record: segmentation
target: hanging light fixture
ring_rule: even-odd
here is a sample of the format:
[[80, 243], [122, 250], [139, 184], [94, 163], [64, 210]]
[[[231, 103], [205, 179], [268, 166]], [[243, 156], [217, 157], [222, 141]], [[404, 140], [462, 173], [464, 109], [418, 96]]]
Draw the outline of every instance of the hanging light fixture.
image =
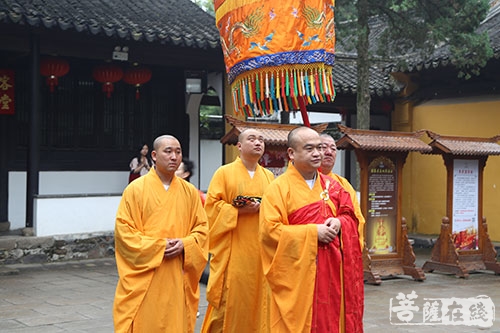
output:
[[102, 91], [106, 93], [107, 97], [110, 98], [111, 94], [114, 90], [114, 86], [113, 84], [121, 80], [123, 76], [123, 70], [119, 66], [112, 64], [108, 64], [104, 65], [100, 65], [94, 68], [92, 74], [93, 78], [97, 81], [103, 84]]
[[124, 74], [123, 79], [126, 83], [136, 86], [136, 99], [137, 101], [140, 97], [139, 87], [144, 84], [150, 81], [152, 74], [151, 70], [145, 67], [135, 66], [126, 70]]
[[69, 71], [70, 67], [68, 62], [64, 59], [56, 57], [45, 57], [40, 60], [40, 71], [41, 75], [47, 77], [46, 81], [51, 93], [55, 92], [54, 91], [54, 87], [58, 85], [58, 78], [66, 75]]

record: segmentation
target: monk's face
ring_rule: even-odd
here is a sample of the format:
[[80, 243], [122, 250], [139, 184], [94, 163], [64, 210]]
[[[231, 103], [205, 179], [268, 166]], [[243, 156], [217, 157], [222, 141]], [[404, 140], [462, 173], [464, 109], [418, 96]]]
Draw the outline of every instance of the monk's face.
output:
[[253, 157], [260, 158], [264, 153], [265, 147], [264, 138], [262, 134], [256, 130], [250, 129], [244, 131], [240, 137], [237, 145], [241, 155], [248, 158]]
[[322, 171], [327, 171], [328, 174], [332, 169], [335, 163], [336, 159], [337, 150], [336, 145], [334, 139], [328, 136], [320, 136], [321, 141], [323, 150], [322, 149], [323, 157], [321, 167]]
[[293, 147], [288, 148], [289, 159], [292, 161], [296, 169], [304, 176], [314, 175], [317, 170], [321, 165], [322, 157], [322, 143], [319, 134], [315, 131], [309, 128], [305, 128], [296, 133], [295, 142]]
[[182, 151], [181, 146], [178, 140], [172, 137], [165, 137], [158, 143], [158, 148], [152, 151], [152, 157], [155, 162], [156, 168], [159, 172], [166, 174], [174, 174], [179, 167], [182, 162]]

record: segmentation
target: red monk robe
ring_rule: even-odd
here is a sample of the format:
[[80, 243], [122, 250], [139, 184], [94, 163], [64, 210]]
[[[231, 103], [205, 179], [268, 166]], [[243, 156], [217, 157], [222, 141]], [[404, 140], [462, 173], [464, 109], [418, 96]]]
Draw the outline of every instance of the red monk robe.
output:
[[[363, 301], [364, 297], [363, 272], [357, 221], [350, 196], [340, 184], [329, 177], [318, 174], [312, 190], [290, 162], [287, 171], [269, 186], [263, 197], [260, 216], [260, 234], [264, 272], [272, 290], [271, 313], [271, 331], [282, 332], [362, 332]], [[318, 244], [317, 225], [334, 216], [341, 220], [341, 231], [335, 240], [329, 244]], [[329, 180], [329, 200], [323, 201], [321, 195], [326, 185]]]
[[356, 191], [346, 178], [332, 172], [330, 172], [327, 176], [331, 177], [334, 180], [340, 183], [343, 188], [350, 194], [351, 198], [354, 208], [354, 212], [359, 222], [358, 227], [359, 239], [362, 250], [364, 247], [364, 230], [366, 221], [361, 211], [360, 205], [358, 200]]

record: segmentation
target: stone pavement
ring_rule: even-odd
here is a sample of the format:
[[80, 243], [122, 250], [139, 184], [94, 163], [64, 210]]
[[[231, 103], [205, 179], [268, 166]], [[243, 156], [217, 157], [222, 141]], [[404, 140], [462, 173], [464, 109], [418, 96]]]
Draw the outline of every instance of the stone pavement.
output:
[[[114, 259], [103, 259], [42, 264], [0, 266], [0, 332], [27, 332], [31, 333], [72, 332], [113, 332], [112, 315], [112, 305], [117, 276]], [[497, 307], [500, 307], [500, 277], [488, 272], [473, 274], [467, 279], [460, 279], [452, 275], [433, 273], [426, 274], [427, 280], [423, 282], [417, 282], [408, 277], [384, 280], [380, 286], [365, 285], [365, 309], [364, 324], [366, 333], [411, 332], [446, 332], [450, 331], [471, 332], [500, 332], [500, 318], [497, 311], [496, 320], [491, 328], [482, 328], [463, 326], [432, 326], [414, 325], [398, 326], [391, 324], [389, 307], [391, 298], [394, 303], [399, 292], [408, 295], [414, 290], [419, 298], [467, 298], [482, 295], [489, 296]], [[202, 295], [200, 303], [200, 315], [197, 324], [198, 333], [208, 304], [205, 299], [205, 285], [201, 284]], [[430, 256], [430, 249], [415, 249], [417, 256], [417, 266], [421, 266]], [[421, 308], [414, 318], [422, 315]], [[393, 323], [398, 318], [393, 313]]]

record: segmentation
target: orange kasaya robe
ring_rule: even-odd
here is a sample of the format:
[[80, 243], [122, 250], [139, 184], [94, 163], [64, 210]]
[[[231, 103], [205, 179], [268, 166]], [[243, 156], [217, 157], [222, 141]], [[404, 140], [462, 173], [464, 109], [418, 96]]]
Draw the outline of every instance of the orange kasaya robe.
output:
[[[362, 261], [358, 230], [358, 221], [355, 215], [350, 196], [339, 183], [328, 177], [318, 174], [312, 190], [294, 166], [290, 163], [286, 172], [272, 183], [265, 192], [260, 211], [260, 235], [264, 273], [272, 291], [270, 308], [271, 332], [362, 332], [363, 302], [364, 294]], [[341, 231], [335, 240], [327, 245], [318, 242], [317, 224], [325, 222], [326, 217], [338, 217], [341, 222]], [[327, 179], [330, 183], [328, 188], [329, 200], [323, 201], [320, 194], [326, 187]]]
[[262, 197], [265, 189], [274, 178], [273, 173], [258, 165], [252, 179], [239, 157], [235, 161], [219, 168], [215, 173], [209, 185], [205, 206], [209, 222], [210, 248], [211, 257], [210, 262], [210, 273], [207, 288], [207, 299], [209, 303], [201, 332], [266, 332], [268, 321], [267, 301], [269, 293], [262, 270], [260, 251], [258, 240], [259, 218], [258, 213], [238, 215], [238, 208], [232, 205], [233, 199], [239, 195]]
[[356, 191], [346, 178], [332, 172], [330, 172], [327, 176], [331, 177], [334, 180], [338, 181], [343, 188], [350, 194], [351, 198], [354, 208], [354, 212], [359, 222], [358, 229], [360, 243], [362, 250], [364, 247], [364, 237], [365, 219], [362, 213]]
[[[208, 259], [208, 224], [206, 214], [203, 209], [198, 191], [195, 187], [182, 179], [174, 176], [168, 190], [165, 189], [154, 168], [148, 174], [134, 181], [125, 189], [117, 212], [115, 231], [116, 261], [119, 276], [113, 308], [115, 332], [194, 332], [199, 296], [199, 280]], [[174, 258], [165, 259], [166, 238], [181, 238], [184, 246], [184, 254]]]

